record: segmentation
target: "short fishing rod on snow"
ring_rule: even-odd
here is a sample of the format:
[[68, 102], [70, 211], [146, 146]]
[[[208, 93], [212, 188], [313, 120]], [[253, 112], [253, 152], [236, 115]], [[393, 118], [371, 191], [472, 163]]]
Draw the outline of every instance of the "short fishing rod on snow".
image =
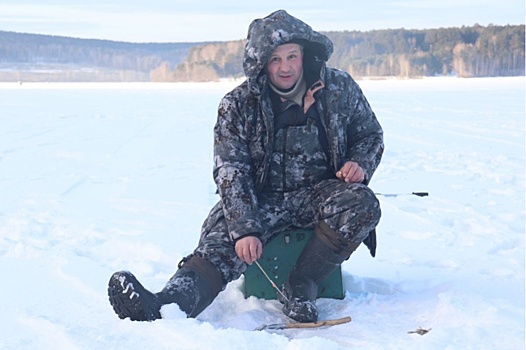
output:
[[413, 195], [421, 197], [429, 196], [429, 193], [427, 192], [412, 192], [410, 193], [393, 193], [389, 194], [383, 193], [375, 193], [375, 195], [380, 196], [389, 197], [393, 197], [409, 195]]

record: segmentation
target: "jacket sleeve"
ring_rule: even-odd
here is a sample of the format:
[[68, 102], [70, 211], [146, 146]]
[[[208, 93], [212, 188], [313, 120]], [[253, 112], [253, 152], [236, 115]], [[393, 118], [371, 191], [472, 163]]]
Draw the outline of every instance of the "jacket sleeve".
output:
[[[368, 184], [371, 178], [378, 166], [382, 157], [384, 149], [383, 136], [383, 131], [376, 117], [358, 84], [351, 79], [350, 90], [348, 104], [351, 108], [350, 121], [347, 131], [348, 133], [347, 137], [348, 141], [346, 158], [359, 164], [362, 168], [365, 174], [364, 184]], [[363, 242], [368, 248], [372, 257], [375, 257], [377, 243], [376, 230], [372, 230], [368, 235]]]
[[353, 161], [359, 164], [365, 173], [365, 184], [368, 184], [379, 164], [384, 150], [383, 135], [382, 129], [374, 113], [359, 86], [351, 78], [351, 83], [349, 87], [349, 91], [347, 105], [351, 107], [350, 120], [347, 130], [347, 140], [348, 140], [345, 159]]
[[259, 218], [258, 202], [253, 178], [254, 170], [250, 155], [244, 118], [238, 106], [237, 99], [231, 94], [227, 94], [220, 103], [218, 110], [218, 118], [214, 130], [214, 164], [213, 175], [221, 198], [224, 215], [229, 229], [230, 237], [234, 240], [250, 235], [260, 236], [261, 230], [261, 224]]

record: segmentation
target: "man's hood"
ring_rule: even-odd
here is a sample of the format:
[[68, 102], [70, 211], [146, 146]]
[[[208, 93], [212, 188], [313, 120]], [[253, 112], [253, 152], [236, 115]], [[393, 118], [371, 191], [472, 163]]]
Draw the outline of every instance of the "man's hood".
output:
[[314, 30], [308, 25], [302, 21], [290, 15], [285, 10], [279, 10], [262, 19], [256, 19], [250, 24], [248, 32], [243, 61], [243, 67], [246, 78], [247, 77], [250, 89], [255, 92], [259, 91], [257, 84], [257, 80], [273, 50], [278, 46], [293, 40], [301, 42], [304, 46], [304, 56], [313, 59], [326, 62], [333, 52], [333, 45], [330, 39], [326, 36]]

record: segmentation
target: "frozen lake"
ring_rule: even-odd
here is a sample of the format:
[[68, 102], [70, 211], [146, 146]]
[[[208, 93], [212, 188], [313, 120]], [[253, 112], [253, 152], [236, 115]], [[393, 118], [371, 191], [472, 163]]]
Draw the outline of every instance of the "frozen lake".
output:
[[[362, 247], [344, 265], [345, 300], [318, 300], [322, 319], [352, 316], [352, 323], [331, 328], [304, 331], [290, 330], [272, 333], [251, 331], [262, 324], [283, 322], [279, 302], [243, 298], [240, 280], [231, 284], [197, 320], [188, 319], [175, 308], [162, 309], [166, 318], [149, 324], [118, 320], [106, 299], [108, 277], [116, 270], [129, 269], [149, 288], [157, 292], [175, 271], [178, 261], [194, 249], [204, 217], [218, 199], [212, 177], [212, 131], [220, 98], [235, 86], [234, 82], [194, 84], [0, 84], [0, 276], [4, 277], [0, 294], [0, 348], [10, 349], [266, 349], [469, 349], [523, 349], [525, 344], [524, 280], [525, 194], [525, 78], [442, 79], [358, 81], [385, 131], [386, 153], [370, 185], [375, 192], [398, 196], [380, 196], [383, 215], [378, 230], [378, 251], [375, 260]], [[420, 327], [433, 330], [423, 336], [407, 333]], [[405, 195], [414, 191], [429, 191], [429, 198]]]

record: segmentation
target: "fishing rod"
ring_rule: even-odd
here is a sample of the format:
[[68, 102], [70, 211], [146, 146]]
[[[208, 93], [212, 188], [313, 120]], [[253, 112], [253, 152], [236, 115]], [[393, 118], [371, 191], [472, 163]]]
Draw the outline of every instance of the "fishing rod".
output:
[[254, 261], [257, 266], [261, 271], [263, 274], [271, 284], [273, 288], [275, 288], [283, 298], [287, 301], [290, 301], [276, 285], [268, 275], [263, 268], [258, 262], [259, 261]]
[[393, 197], [409, 195], [413, 195], [421, 197], [425, 197], [430, 195], [429, 194], [428, 192], [413, 192], [409, 193], [388, 193], [390, 194], [382, 193], [375, 193], [375, 195], [380, 196], [389, 197]]

